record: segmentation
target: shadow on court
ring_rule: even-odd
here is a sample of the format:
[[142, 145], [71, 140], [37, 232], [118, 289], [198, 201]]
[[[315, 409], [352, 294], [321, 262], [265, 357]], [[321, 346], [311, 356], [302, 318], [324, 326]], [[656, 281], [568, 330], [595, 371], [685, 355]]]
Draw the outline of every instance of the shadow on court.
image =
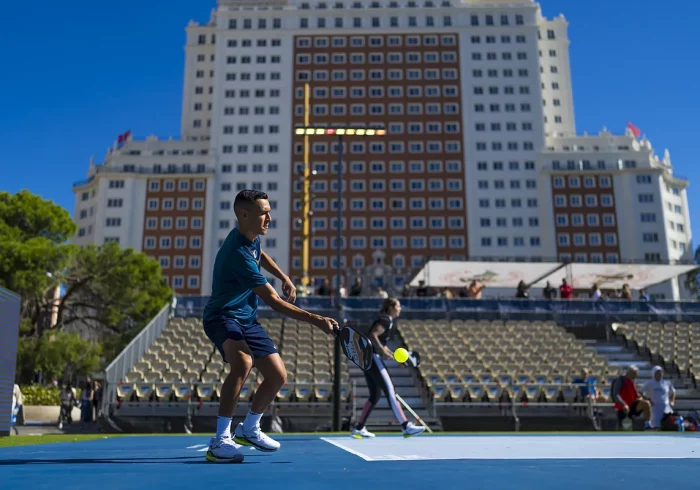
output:
[[[156, 458], [151, 457], [139, 458], [79, 458], [57, 459], [6, 459], [0, 460], [0, 466], [31, 465], [54, 464], [58, 465], [85, 464], [117, 464], [119, 465], [132, 464], [206, 464], [213, 465], [218, 464], [207, 461], [201, 456], [188, 456], [186, 457]], [[259, 464], [259, 461], [245, 461], [241, 463], [228, 463], [234, 465], [243, 464]], [[292, 462], [270, 462], [270, 464], [287, 464]], [[245, 455], [246, 459], [258, 455]], [[226, 463], [219, 463], [219, 465], [225, 465]]]

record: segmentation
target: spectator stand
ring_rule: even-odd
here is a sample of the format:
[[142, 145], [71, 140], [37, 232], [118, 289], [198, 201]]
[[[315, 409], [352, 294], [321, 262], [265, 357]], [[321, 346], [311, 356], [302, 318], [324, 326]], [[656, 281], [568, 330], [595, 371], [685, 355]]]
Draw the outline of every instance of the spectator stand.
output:
[[[451, 413], [486, 419], [493, 416], [507, 429], [513, 428], [512, 422], [535, 413], [548, 424], [562, 415], [590, 411], [584, 401], [576, 400], [576, 387], [557, 377], [581, 368], [604, 367], [603, 358], [581, 344], [580, 338], [608, 339], [612, 335], [610, 325], [634, 322], [700, 322], [700, 305], [693, 302], [652, 301], [538, 300], [509, 298], [477, 299], [434, 297], [402, 297], [403, 310], [398, 329], [407, 343], [414, 342], [426, 362], [416, 377], [426, 405], [436, 416], [451, 418]], [[201, 329], [201, 316], [207, 297], [178, 297], [175, 308], [165, 307], [107, 369], [103, 413], [123, 419], [150, 419], [148, 431], [183, 425], [191, 429], [197, 426], [199, 420], [212, 419], [215, 414], [217, 390], [227, 370]], [[290, 382], [279, 394], [276, 402], [282, 418], [307, 417], [298, 427], [313, 430], [328, 423], [331, 413], [332, 341], [324, 337], [328, 350], [308, 348], [321, 339], [312, 327], [282, 318], [265, 305], [261, 305], [259, 317], [271, 334], [289, 368]], [[382, 299], [378, 297], [350, 297], [341, 299], [340, 307], [348, 320], [368, 322], [377, 316]], [[299, 306], [327, 316], [338, 316], [336, 298], [310, 296], [298, 299]], [[491, 365], [518, 364], [510, 355], [530, 355], [532, 362], [519, 359], [521, 367], [536, 364], [545, 358], [569, 363], [552, 365], [547, 372], [492, 369]], [[343, 364], [342, 409], [346, 421], [353, 418], [354, 389]], [[239, 408], [243, 414], [258, 381], [258, 375], [253, 372], [245, 388]], [[440, 375], [460, 376], [460, 384], [430, 377], [433, 366]], [[498, 378], [519, 374], [530, 376], [517, 386]], [[450, 370], [437, 369], [443, 360], [456, 366]], [[430, 330], [428, 336], [412, 335], [422, 329]], [[612, 375], [609, 369], [599, 373], [604, 379]], [[536, 339], [552, 340], [547, 344], [537, 344]], [[453, 335], [451, 343], [444, 340], [447, 334]], [[491, 354], [500, 356], [495, 359], [483, 359]], [[457, 353], [472, 356], [462, 360]], [[596, 413], [606, 407], [592, 407]], [[484, 378], [488, 368], [491, 378]], [[135, 429], [126, 423], [127, 430]]]

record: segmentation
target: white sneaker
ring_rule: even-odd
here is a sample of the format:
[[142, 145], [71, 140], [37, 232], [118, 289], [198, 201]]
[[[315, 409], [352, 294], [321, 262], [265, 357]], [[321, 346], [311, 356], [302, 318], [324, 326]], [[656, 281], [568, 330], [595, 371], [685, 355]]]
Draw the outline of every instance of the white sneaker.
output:
[[239, 423], [234, 432], [234, 441], [242, 445], [255, 447], [257, 449], [266, 452], [272, 452], [277, 451], [280, 447], [280, 443], [267, 436], [260, 428], [257, 424], [254, 429], [248, 433], [244, 433], [243, 428], [243, 423]]
[[220, 463], [238, 463], [243, 462], [244, 458], [243, 454], [240, 453], [234, 444], [234, 440], [230, 437], [217, 438], [215, 437], [210, 440], [209, 448], [205, 456], [208, 461]]
[[421, 433], [425, 431], [425, 427], [421, 426], [417, 426], [412, 423], [413, 422], [408, 422], [406, 427], [402, 430], [404, 438], [407, 438]]
[[374, 438], [375, 436], [376, 435], [368, 431], [366, 427], [364, 427], [360, 430], [359, 430], [355, 428], [352, 430], [351, 436], [356, 439], [369, 438]]

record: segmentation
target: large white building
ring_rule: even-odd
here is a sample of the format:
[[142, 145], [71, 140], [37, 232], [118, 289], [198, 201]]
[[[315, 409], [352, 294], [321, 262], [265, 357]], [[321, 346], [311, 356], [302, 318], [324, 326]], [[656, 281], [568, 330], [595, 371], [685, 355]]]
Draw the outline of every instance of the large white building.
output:
[[[301, 277], [300, 251], [301, 183], [297, 174], [303, 163], [302, 139], [292, 133], [303, 121], [304, 83], [311, 86], [311, 123], [317, 125], [380, 125], [388, 130], [383, 139], [345, 139], [342, 263], [349, 278], [380, 262], [382, 275], [367, 274], [376, 284], [392, 289], [400, 286], [430, 258], [473, 259], [570, 259], [607, 262], [631, 260], [665, 262], [692, 258], [685, 181], [673, 176], [669, 157], [656, 158], [648, 141], [625, 134], [576, 135], [566, 19], [546, 19], [532, 0], [392, 1], [308, 1], [220, 0], [207, 25], [191, 22], [187, 28], [181, 141], [132, 140], [111, 149], [102, 165], [90, 164], [89, 179], [74, 186], [80, 245], [115, 240], [159, 258], [171, 285], [180, 293], [208, 295], [210, 271], [218, 247], [235, 222], [231, 205], [237, 192], [248, 187], [269, 192], [275, 220], [262, 245], [292, 277]], [[315, 170], [310, 275], [317, 279], [334, 275], [335, 251], [337, 182], [336, 141], [332, 136], [312, 139], [310, 161]], [[684, 293], [675, 280], [653, 291], [670, 299]]]

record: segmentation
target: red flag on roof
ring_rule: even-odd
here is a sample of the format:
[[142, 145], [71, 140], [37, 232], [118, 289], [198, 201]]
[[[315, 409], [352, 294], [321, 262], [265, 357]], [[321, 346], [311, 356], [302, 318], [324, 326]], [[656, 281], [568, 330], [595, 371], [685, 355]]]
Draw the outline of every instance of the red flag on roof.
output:
[[127, 142], [131, 134], [131, 132], [129, 129], [128, 131], [118, 136], [118, 140], [117, 142], [119, 146]]
[[631, 122], [628, 122], [627, 126], [632, 132], [635, 137], [639, 138], [641, 135], [641, 131], [638, 127], [634, 126]]

